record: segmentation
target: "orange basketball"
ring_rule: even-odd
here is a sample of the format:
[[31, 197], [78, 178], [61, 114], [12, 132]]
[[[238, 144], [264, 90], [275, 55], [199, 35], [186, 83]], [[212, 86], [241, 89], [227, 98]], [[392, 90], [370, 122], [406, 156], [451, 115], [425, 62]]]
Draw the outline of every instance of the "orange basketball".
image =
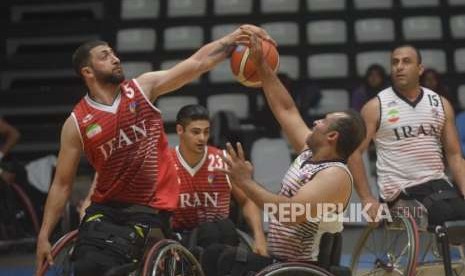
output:
[[[249, 57], [249, 48], [244, 45], [239, 45], [234, 50], [230, 59], [230, 64], [232, 72], [236, 79], [242, 84], [249, 87], [261, 87], [261, 81], [259, 77], [254, 63]], [[262, 40], [262, 44], [263, 54], [266, 61], [272, 69], [276, 72], [279, 66], [279, 54], [275, 46], [270, 42], [266, 40]]]

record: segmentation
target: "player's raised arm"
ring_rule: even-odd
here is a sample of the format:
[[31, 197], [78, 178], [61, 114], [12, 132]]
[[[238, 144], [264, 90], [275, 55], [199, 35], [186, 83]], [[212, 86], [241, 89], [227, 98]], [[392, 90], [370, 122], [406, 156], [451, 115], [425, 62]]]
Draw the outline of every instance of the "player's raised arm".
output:
[[291, 144], [296, 152], [300, 152], [306, 148], [306, 139], [311, 132], [311, 131], [302, 118], [296, 105], [289, 93], [273, 71], [264, 59], [263, 56], [261, 39], [257, 35], [252, 35], [251, 41], [250, 58], [252, 58], [257, 66], [258, 73], [261, 79], [264, 93], [268, 103], [274, 115], [280, 124]]
[[137, 79], [143, 89], [148, 96], [150, 100], [154, 100], [159, 96], [168, 93], [177, 89], [197, 78], [204, 73], [212, 69], [219, 63], [228, 57], [236, 45], [243, 43], [248, 44], [250, 34], [255, 34], [261, 37], [270, 38], [263, 29], [253, 25], [242, 25], [241, 27], [221, 38], [205, 45], [187, 59], [179, 63], [170, 69], [166, 70], [146, 73], [138, 77]]

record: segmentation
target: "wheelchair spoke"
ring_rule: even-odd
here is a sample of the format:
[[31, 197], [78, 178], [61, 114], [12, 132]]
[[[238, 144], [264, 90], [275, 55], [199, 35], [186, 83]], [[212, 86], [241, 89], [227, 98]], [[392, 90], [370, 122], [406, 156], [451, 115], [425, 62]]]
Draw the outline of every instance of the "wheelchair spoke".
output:
[[407, 274], [411, 266], [412, 251], [414, 250], [412, 241], [410, 241], [412, 235], [410, 234], [411, 228], [409, 228], [407, 219], [396, 217], [392, 223], [384, 223], [377, 228], [367, 229], [362, 236], [354, 252], [352, 263], [352, 268], [354, 275], [402, 275]]
[[177, 242], [166, 240], [159, 246], [150, 251], [153, 253], [144, 260], [149, 265], [144, 265], [144, 270], [142, 274], [144, 276], [176, 276], [181, 275], [200, 276], [204, 275], [198, 262], [190, 252]]

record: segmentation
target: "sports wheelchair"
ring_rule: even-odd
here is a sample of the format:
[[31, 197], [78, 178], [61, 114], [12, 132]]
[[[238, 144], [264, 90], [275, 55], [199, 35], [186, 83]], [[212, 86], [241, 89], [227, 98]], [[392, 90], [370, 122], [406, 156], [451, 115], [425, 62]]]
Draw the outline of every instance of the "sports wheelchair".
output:
[[300, 276], [350, 276], [351, 272], [349, 268], [340, 266], [342, 243], [342, 237], [341, 233], [337, 233], [333, 234], [329, 233], [324, 233], [321, 239], [318, 260], [318, 264], [313, 264], [298, 262], [288, 262], [276, 263], [269, 266], [259, 272], [254, 276], [293, 276], [291, 275]]
[[[425, 207], [416, 200], [406, 200], [400, 199], [390, 208], [392, 221], [383, 221], [375, 228], [370, 227], [364, 230], [354, 250], [351, 263], [352, 275], [465, 275], [465, 257], [463, 249], [465, 242], [465, 221], [448, 221], [441, 225], [429, 226]], [[453, 259], [450, 253], [451, 245], [457, 249]]]
[[[189, 250], [176, 240], [170, 239], [162, 239], [148, 247], [140, 265], [129, 264], [112, 269], [105, 274], [105, 276], [118, 275], [139, 275], [143, 276], [174, 275], [204, 276], [200, 263]], [[75, 244], [77, 238], [78, 230], [74, 230], [65, 235], [55, 243], [52, 249], [52, 254], [54, 261], [54, 265], [50, 266], [46, 263], [39, 275], [52, 275], [69, 276], [74, 275], [72, 257]], [[245, 233], [239, 230], [236, 230], [240, 245], [244, 248], [251, 250], [253, 242], [251, 238]], [[194, 233], [189, 240], [187, 246], [190, 248], [195, 248], [196, 241], [196, 233]]]
[[0, 179], [0, 246], [0, 250], [4, 250], [9, 249], [14, 246], [27, 245], [33, 245], [36, 241], [36, 237], [39, 231], [40, 224], [38, 216], [33, 204], [29, 197], [21, 186], [15, 183], [7, 184]]
[[[123, 266], [112, 269], [105, 274], [106, 276], [117, 275], [139, 275], [143, 276], [168, 275], [181, 275], [204, 276], [200, 265], [194, 256], [185, 248], [181, 244], [174, 240], [167, 239], [163, 239], [148, 247], [139, 266], [131, 263]], [[52, 255], [54, 259], [54, 265], [50, 266], [46, 263], [38, 275], [52, 275], [69, 276], [74, 275], [72, 256], [77, 237], [78, 231], [74, 230], [65, 235], [55, 243], [52, 249]]]

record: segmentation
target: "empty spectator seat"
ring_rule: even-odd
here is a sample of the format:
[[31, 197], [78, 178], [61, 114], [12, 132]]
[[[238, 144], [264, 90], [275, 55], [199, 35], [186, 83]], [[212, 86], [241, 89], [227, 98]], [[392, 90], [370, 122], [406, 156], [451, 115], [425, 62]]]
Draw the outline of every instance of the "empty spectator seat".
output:
[[214, 11], [215, 15], [229, 15], [250, 14], [252, 11], [252, 0], [233, 0], [235, 1], [227, 0], [215, 0], [214, 3]]
[[206, 0], [171, 0], [167, 1], [168, 7], [167, 13], [169, 17], [177, 17], [196, 16], [194, 17], [204, 16], [206, 13]]
[[374, 64], [378, 64], [382, 66], [386, 71], [389, 75], [390, 69], [390, 56], [391, 56], [390, 52], [386, 51], [372, 51], [368, 52], [362, 52], [357, 54], [356, 57], [356, 64], [357, 72], [358, 76], [364, 76], [368, 67], [369, 67]]
[[347, 29], [345, 21], [341, 20], [322, 20], [320, 21], [312, 21], [307, 24], [307, 42], [314, 45], [323, 44], [338, 44], [347, 42]]
[[176, 27], [170, 27], [164, 30], [164, 49], [169, 50], [179, 50], [194, 49], [198, 48], [203, 45], [204, 41], [203, 32], [203, 28], [199, 26], [178, 26]]
[[117, 31], [116, 42], [116, 47], [119, 52], [149, 52], [155, 50], [156, 40], [156, 34], [154, 29], [150, 28], [133, 28], [129, 29], [123, 29]]
[[340, 78], [348, 76], [348, 59], [346, 54], [338, 53], [324, 54], [313, 55], [309, 57], [307, 61], [308, 65], [308, 76], [311, 78]]
[[346, 7], [346, 0], [307, 0], [306, 3], [307, 3], [307, 7], [309, 11], [329, 11], [344, 10]]
[[278, 44], [282, 46], [295, 45], [299, 44], [299, 34], [298, 27], [297, 23], [293, 22], [272, 22], [266, 23], [261, 25]]
[[159, 98], [156, 103], [156, 107], [161, 111], [164, 122], [168, 123], [172, 123], [176, 122], [176, 116], [178, 112], [183, 106], [193, 104], [198, 104], [198, 98], [193, 96], [164, 96]]
[[403, 32], [405, 39], [410, 40], [436, 40], [442, 38], [442, 30], [441, 21], [439, 17], [431, 16], [417, 16], [411, 17], [404, 18], [402, 22], [402, 26]]
[[159, 17], [160, 9], [160, 0], [121, 0], [121, 19], [125, 20], [142, 19], [154, 19]]
[[261, 9], [262, 13], [290, 13], [297, 12], [299, 7], [299, 0], [261, 0]]
[[230, 93], [228, 94], [220, 94], [212, 95], [208, 96], [207, 101], [207, 107], [212, 117], [219, 111], [233, 111], [237, 118], [241, 119], [245, 119], [249, 117], [249, 100], [247, 94], [237, 93]]
[[377, 42], [394, 41], [395, 37], [394, 30], [394, 23], [392, 19], [382, 18], [371, 18], [367, 19], [360, 19], [355, 22], [355, 29], [356, 41], [361, 43], [366, 42]]

